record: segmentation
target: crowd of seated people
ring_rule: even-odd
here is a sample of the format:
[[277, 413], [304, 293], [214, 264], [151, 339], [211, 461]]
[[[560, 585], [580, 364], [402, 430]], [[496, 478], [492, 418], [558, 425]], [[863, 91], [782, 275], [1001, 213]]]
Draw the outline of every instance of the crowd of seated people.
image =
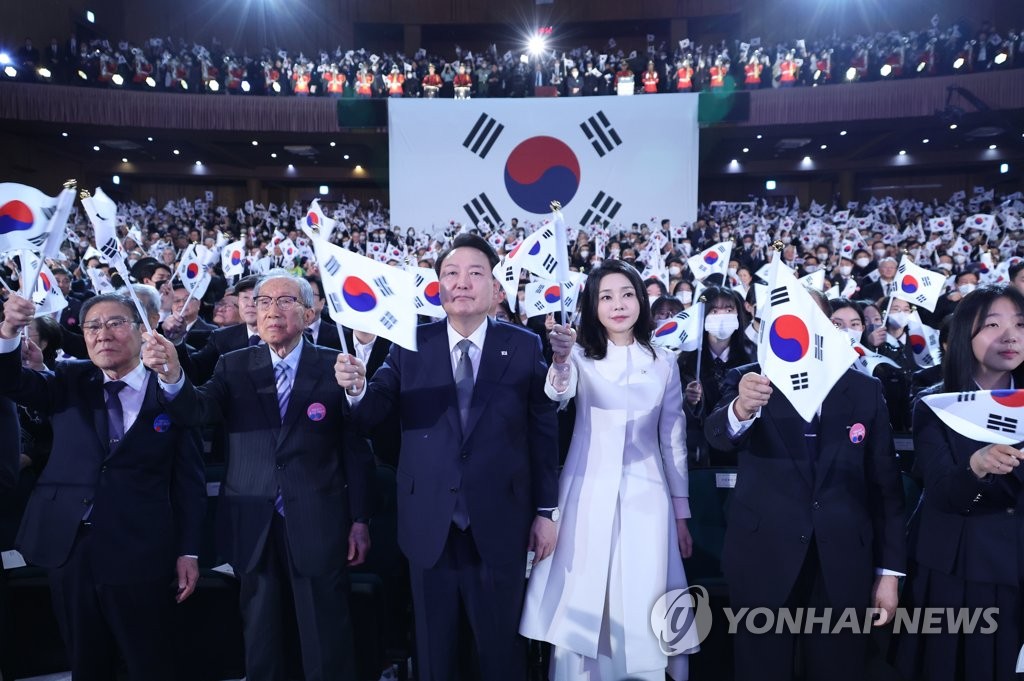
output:
[[625, 91], [641, 93], [681, 92], [823, 85], [830, 83], [913, 78], [1018, 67], [1024, 64], [1024, 43], [1015, 29], [997, 29], [986, 22], [975, 28], [961, 21], [941, 28], [936, 16], [929, 27], [863, 36], [753, 36], [706, 44], [689, 38], [669, 45], [660, 36], [646, 35], [646, 49], [624, 50], [612, 39], [598, 49], [584, 45], [525, 51], [523, 45], [491, 46], [476, 52], [456, 47], [443, 55], [420, 49], [411, 55], [375, 50], [372, 46], [324, 48], [312, 46], [265, 49], [257, 55], [241, 53], [215, 40], [207, 46], [172, 38], [153, 38], [140, 44], [101, 38], [81, 41], [74, 36], [64, 43], [55, 38], [41, 51], [29, 37], [21, 48], [4, 53], [2, 77], [32, 81], [171, 92], [347, 97], [520, 97], [533, 95], [538, 87], [552, 87], [562, 96], [609, 95]]

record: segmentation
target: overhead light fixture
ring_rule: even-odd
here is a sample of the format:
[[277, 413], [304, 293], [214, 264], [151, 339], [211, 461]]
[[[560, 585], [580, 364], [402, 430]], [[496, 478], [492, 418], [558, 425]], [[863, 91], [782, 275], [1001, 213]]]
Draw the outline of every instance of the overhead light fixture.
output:
[[177, 149], [173, 149], [172, 154], [178, 156], [176, 155], [180, 155], [180, 151]]
[[956, 123], [952, 123], [949, 125], [949, 129], [951, 130], [955, 130], [959, 127], [958, 126]]
[[336, 142], [332, 141], [329, 144], [329, 146], [333, 148], [336, 147]]
[[530, 54], [534, 56], [538, 56], [545, 50], [546, 44], [544, 38], [538, 35], [534, 35], [529, 40], [527, 44], [527, 48]]
[[100, 151], [100, 147], [98, 145], [94, 145], [93, 148], [93, 150], [97, 152]]
[[153, 137], [149, 136], [151, 137], [147, 137], [147, 141], [149, 142], [153, 142]]
[[775, 190], [777, 185], [775, 180], [770, 179], [765, 181], [765, 188], [767, 191], [771, 191]]
[[294, 165], [290, 163], [289, 163], [287, 167], [289, 171], [290, 170], [294, 170]]
[[907, 154], [906, 150], [901, 150], [897, 153], [901, 156], [905, 156]]
[[763, 138], [763, 135], [761, 134], [757, 134], [755, 138], [759, 140]]
[[826, 150], [827, 148], [827, 144], [821, 144], [820, 147], [821, 150]]
[[729, 164], [730, 168], [734, 169], [739, 167], [739, 163], [737, 159], [732, 159]]
[[329, 190], [328, 185], [320, 185], [319, 188], [319, 194], [322, 196], [326, 196], [329, 192]]
[[63, 132], [61, 133], [62, 137], [66, 138], [70, 135], [66, 132]]
[[94, 12], [90, 10], [86, 10], [85, 15], [86, 21], [89, 23], [95, 23], [95, 16]]
[[8, 53], [2, 52], [0, 55], [0, 65], [7, 65], [11, 63], [11, 59]]
[[847, 131], [845, 130], [841, 130], [839, 134], [841, 136], [845, 136], [847, 135]]
[[128, 163], [128, 159], [125, 157], [124, 156], [121, 160], [122, 163]]
[[1008, 163], [1001, 163], [999, 169], [1000, 174], [1005, 174], [1009, 172], [1009, 167]]
[[255, 147], [259, 145], [259, 144], [258, 140], [252, 140], [251, 143], [251, 145]]
[[277, 157], [277, 156], [276, 152], [272, 152], [270, 155], [270, 156], [272, 159], [276, 159]]
[[344, 160], [348, 160], [350, 159], [350, 155], [348, 154], [344, 154], [343, 157]]
[[113, 175], [112, 179], [112, 183], [115, 185], [120, 185], [120, 176], [118, 175]]
[[802, 159], [802, 163], [806, 165], [807, 164], [811, 164], [812, 160], [810, 156], [806, 156]]
[[362, 166], [357, 164], [354, 169], [355, 172], [362, 172], [363, 170]]
[[997, 145], [996, 144], [992, 144], [988, 146], [989, 150], [995, 150], [997, 149]]
[[749, 152], [749, 148], [748, 147], [744, 147], [742, 150], [743, 153], [747, 153]]
[[930, 142], [929, 138], [924, 138], [922, 141], [923, 144], [927, 144]]
[[195, 163], [195, 166], [200, 167], [203, 165], [202, 161], [197, 160]]

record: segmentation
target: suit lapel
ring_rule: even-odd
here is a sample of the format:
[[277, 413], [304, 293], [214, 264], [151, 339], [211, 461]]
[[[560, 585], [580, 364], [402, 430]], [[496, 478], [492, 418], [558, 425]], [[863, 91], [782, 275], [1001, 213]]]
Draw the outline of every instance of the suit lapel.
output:
[[85, 408], [91, 413], [91, 419], [94, 425], [93, 431], [99, 439], [102, 451], [107, 452], [109, 448], [109, 428], [103, 386], [103, 376], [101, 370], [94, 367], [87, 371], [84, 375], [86, 402]]
[[279, 425], [281, 421], [279, 411], [276, 384], [270, 357], [270, 350], [268, 346], [262, 344], [249, 351], [249, 363], [248, 378], [252, 387], [264, 412], [264, 423]]
[[124, 451], [130, 439], [137, 437], [140, 429], [145, 430], [153, 425], [154, 414], [159, 412], [162, 408], [159, 400], [157, 380], [156, 376], [148, 370], [149, 378], [146, 384], [146, 390], [140, 410], [130, 428], [126, 431], [118, 448], [114, 452], [108, 451], [105, 458], [108, 459], [119, 452]]
[[458, 435], [462, 433], [450, 349], [448, 345], [447, 321], [442, 320], [426, 326], [422, 337], [423, 343], [418, 352], [425, 358], [429, 357], [424, 375], [426, 385], [439, 386], [440, 394], [436, 396], [445, 406], [444, 412], [454, 434]]
[[487, 332], [481, 352], [480, 364], [474, 388], [464, 440], [468, 439], [492, 395], [496, 392], [495, 387], [501, 380], [514, 358], [515, 348], [510, 345], [507, 330], [488, 318]]
[[815, 490], [819, 489], [829, 470], [833, 464], [840, 450], [849, 436], [848, 428], [852, 425], [849, 421], [849, 400], [847, 393], [849, 383], [845, 373], [829, 392], [822, 406], [819, 437], [819, 454], [816, 473]]
[[[278, 447], [284, 441], [287, 435], [299, 419], [300, 415], [304, 414], [316, 387], [322, 375], [316, 371], [317, 352], [311, 344], [303, 342], [298, 365], [292, 386], [284, 421], [279, 432]], [[275, 400], [276, 398], [276, 383], [275, 385]]]

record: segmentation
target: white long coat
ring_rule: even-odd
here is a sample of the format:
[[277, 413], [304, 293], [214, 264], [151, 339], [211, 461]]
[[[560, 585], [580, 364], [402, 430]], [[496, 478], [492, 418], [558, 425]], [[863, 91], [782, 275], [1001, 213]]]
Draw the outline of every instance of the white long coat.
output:
[[[609, 593], [622, 593], [622, 603], [608, 602], [608, 616], [621, 620], [625, 633], [626, 670], [634, 673], [667, 668], [669, 660], [662, 651], [649, 623], [652, 606], [668, 590], [687, 587], [679, 551], [672, 497], [688, 497], [684, 415], [677, 362], [668, 352], [658, 349], [656, 357], [640, 345], [618, 346], [609, 343], [606, 358], [598, 361], [586, 358], [578, 345], [571, 356], [571, 377], [567, 392], [557, 396], [549, 381], [546, 390], [552, 399], [576, 398], [576, 423], [568, 456], [560, 479], [559, 506], [562, 514], [554, 555], [534, 566], [529, 582], [520, 631], [525, 637], [546, 641], [592, 659], [598, 655], [598, 639], [608, 594], [609, 574], [621, 574], [621, 584]], [[673, 659], [671, 675], [686, 674], [685, 654]], [[610, 570], [614, 543], [618, 542], [622, 570]], [[613, 523], [618, 507], [621, 533], [613, 534]], [[692, 646], [698, 642], [691, 626]]]

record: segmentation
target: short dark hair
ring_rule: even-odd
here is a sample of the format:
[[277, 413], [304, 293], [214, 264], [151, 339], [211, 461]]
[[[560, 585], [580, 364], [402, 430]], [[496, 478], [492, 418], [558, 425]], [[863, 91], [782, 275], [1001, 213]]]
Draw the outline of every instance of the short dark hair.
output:
[[141, 283], [147, 279], [151, 279], [155, 272], [160, 269], [164, 269], [173, 274], [168, 266], [151, 257], [147, 257], [139, 260], [131, 270], [131, 274], [137, 282]]
[[635, 291], [639, 306], [639, 316], [633, 328], [634, 339], [654, 355], [654, 351], [650, 341], [651, 331], [651, 313], [648, 295], [640, 275], [634, 267], [621, 260], [606, 260], [589, 274], [579, 303], [582, 314], [579, 329], [579, 343], [587, 357], [598, 360], [604, 358], [607, 353], [607, 333], [597, 314], [600, 284], [604, 277], [611, 274], [621, 274], [627, 277]]
[[79, 317], [83, 322], [87, 319], [89, 311], [95, 306], [102, 303], [115, 303], [123, 306], [128, 313], [128, 317], [134, 322], [142, 324], [142, 320], [132, 300], [128, 296], [116, 293], [108, 293], [94, 296], [86, 300], [82, 305], [80, 309]]
[[[1011, 285], [1003, 284], [982, 286], [963, 297], [956, 307], [947, 325], [949, 331], [947, 352], [943, 360], [943, 392], [971, 391], [977, 389], [975, 378], [976, 359], [973, 352], [972, 341], [980, 329], [980, 324], [988, 313], [993, 303], [1000, 298], [1008, 298], [1020, 312], [1024, 312], [1024, 295]], [[1024, 385], [1024, 363], [1012, 372], [1016, 385]]]
[[[1008, 268], [1008, 279], [1012, 282], [1021, 271], [1024, 270], [1024, 260], [1020, 260]], [[55, 274], [57, 272], [54, 270]]]
[[450, 246], [439, 255], [435, 263], [435, 272], [439, 274], [442, 266], [446, 258], [457, 248], [472, 248], [480, 251], [486, 256], [492, 270], [499, 262], [499, 257], [489, 243], [483, 238], [478, 235], [470, 233], [463, 233], [455, 237]]
[[233, 291], [236, 295], [242, 292], [253, 290], [255, 289], [256, 285], [260, 278], [260, 275], [252, 275], [241, 278], [233, 287]]
[[325, 293], [321, 277], [314, 275], [305, 275], [303, 278], [313, 286], [316, 286], [315, 295], [320, 298], [325, 298]]

